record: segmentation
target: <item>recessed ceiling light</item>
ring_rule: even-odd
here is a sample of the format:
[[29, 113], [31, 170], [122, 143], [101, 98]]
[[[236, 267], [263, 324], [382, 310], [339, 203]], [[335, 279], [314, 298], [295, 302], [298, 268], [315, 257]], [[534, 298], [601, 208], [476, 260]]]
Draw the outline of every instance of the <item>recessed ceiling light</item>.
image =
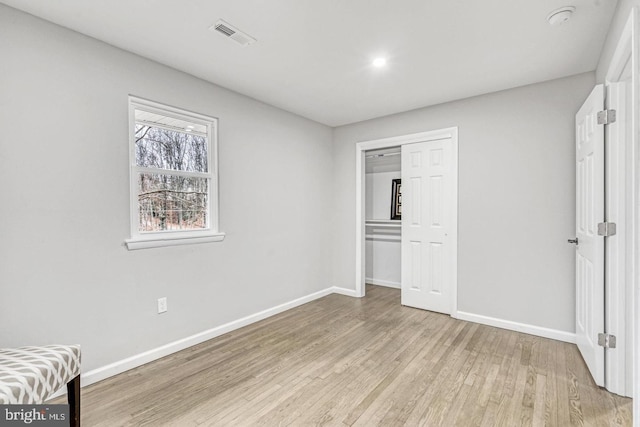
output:
[[567, 6], [560, 8], [553, 11], [546, 17], [550, 25], [555, 26], [561, 25], [570, 19], [576, 8], [572, 6]]
[[374, 61], [372, 63], [373, 66], [377, 68], [379, 68], [384, 67], [387, 63], [387, 62], [386, 58], [381, 57], [374, 59]]

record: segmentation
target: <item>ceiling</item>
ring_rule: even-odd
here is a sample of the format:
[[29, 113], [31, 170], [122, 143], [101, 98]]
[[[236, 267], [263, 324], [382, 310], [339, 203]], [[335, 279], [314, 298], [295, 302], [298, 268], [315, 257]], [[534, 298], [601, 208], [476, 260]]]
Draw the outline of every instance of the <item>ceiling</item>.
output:
[[[346, 124], [454, 100], [594, 70], [596, 65], [618, 0], [230, 0], [0, 0], [8, 5], [291, 112], [331, 126]], [[255, 44], [244, 47], [208, 28], [221, 18], [257, 39]], [[569, 5], [577, 7], [573, 18], [563, 25], [551, 27], [545, 18], [553, 9]], [[379, 55], [388, 58], [387, 67], [377, 69], [370, 64]]]

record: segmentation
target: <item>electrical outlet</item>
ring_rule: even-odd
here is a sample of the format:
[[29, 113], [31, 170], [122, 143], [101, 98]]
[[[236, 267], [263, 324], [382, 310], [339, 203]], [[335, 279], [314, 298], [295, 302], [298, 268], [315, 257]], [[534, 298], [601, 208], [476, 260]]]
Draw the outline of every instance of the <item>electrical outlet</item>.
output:
[[166, 297], [162, 297], [157, 300], [157, 301], [158, 315], [167, 311], [167, 299]]

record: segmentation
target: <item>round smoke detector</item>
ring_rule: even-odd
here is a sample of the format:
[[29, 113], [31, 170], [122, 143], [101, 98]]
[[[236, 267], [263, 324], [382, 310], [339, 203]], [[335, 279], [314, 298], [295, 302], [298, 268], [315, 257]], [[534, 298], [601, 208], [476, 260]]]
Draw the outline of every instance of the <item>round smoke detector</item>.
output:
[[570, 19], [576, 8], [572, 6], [566, 6], [553, 11], [546, 17], [550, 25], [555, 26], [561, 25]]

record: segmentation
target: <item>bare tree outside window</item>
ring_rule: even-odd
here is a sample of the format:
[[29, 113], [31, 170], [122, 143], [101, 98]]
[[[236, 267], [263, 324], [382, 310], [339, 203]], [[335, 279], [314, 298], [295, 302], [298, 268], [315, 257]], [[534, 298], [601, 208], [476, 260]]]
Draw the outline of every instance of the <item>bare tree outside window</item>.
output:
[[[208, 142], [206, 136], [187, 131], [172, 130], [167, 127], [159, 127], [136, 123], [135, 130], [135, 153], [136, 165], [146, 170], [138, 174], [138, 190], [139, 232], [149, 232], [205, 229], [208, 225], [208, 211], [209, 179], [197, 176], [197, 173], [207, 173], [209, 169], [208, 160]], [[190, 130], [193, 126], [185, 127]]]

